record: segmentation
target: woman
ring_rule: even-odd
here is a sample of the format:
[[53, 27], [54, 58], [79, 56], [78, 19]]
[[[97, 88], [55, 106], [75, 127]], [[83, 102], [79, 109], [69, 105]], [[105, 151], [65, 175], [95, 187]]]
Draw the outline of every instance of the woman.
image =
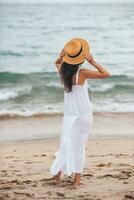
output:
[[[56, 157], [50, 169], [50, 173], [52, 174], [54, 179], [59, 182], [60, 177], [61, 173], [66, 175], [70, 175], [75, 174], [73, 183], [75, 187], [80, 185], [80, 176], [83, 172], [85, 161], [85, 149], [91, 129], [92, 124], [93, 120], [92, 109], [88, 92], [88, 88], [87, 79], [94, 78], [105, 78], [109, 76], [109, 74], [107, 70], [95, 61], [90, 53], [89, 45], [84, 39], [76, 38], [68, 42], [64, 47], [59, 57], [56, 61], [56, 66], [60, 75], [62, 82], [64, 86], [64, 112], [62, 130], [60, 142], [60, 146], [59, 151], [56, 152]], [[81, 69], [80, 66], [85, 60], [85, 59], [93, 66], [98, 70], [96, 71], [85, 69]]]

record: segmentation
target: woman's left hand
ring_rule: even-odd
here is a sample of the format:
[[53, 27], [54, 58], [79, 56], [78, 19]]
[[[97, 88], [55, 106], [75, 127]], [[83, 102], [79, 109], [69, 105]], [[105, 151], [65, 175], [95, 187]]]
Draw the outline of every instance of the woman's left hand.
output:
[[63, 48], [60, 54], [60, 56], [61, 58], [65, 56], [66, 54], [64, 50], [64, 48]]

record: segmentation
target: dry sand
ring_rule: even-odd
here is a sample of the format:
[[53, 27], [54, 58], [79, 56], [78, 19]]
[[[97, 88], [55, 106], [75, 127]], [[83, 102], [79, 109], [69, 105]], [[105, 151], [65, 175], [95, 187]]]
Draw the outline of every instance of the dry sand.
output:
[[73, 177], [62, 176], [60, 184], [56, 184], [54, 180], [51, 180], [51, 176], [49, 173], [49, 169], [54, 158], [54, 154], [57, 149], [59, 144], [59, 140], [47, 140], [27, 142], [22, 142], [7, 144], [0, 144], [0, 200], [25, 200], [60, 199], [89, 200], [123, 200], [134, 199], [134, 139], [123, 139], [117, 138], [119, 139], [99, 139], [89, 140], [87, 148], [86, 160], [86, 164], [84, 172], [81, 178], [81, 184], [76, 190], [72, 185], [71, 181]]

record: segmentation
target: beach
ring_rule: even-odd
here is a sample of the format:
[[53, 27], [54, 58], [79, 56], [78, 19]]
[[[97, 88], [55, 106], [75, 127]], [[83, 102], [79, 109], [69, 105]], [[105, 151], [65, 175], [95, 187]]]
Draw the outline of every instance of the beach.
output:
[[[9, 199], [13, 200], [30, 199], [40, 200], [43, 199], [75, 199], [82, 200], [80, 199], [91, 200], [121, 200], [134, 199], [134, 138], [132, 134], [133, 132], [133, 113], [96, 113], [94, 116], [94, 123], [91, 136], [89, 139], [86, 149], [86, 162], [84, 171], [81, 177], [81, 184], [76, 190], [71, 183], [73, 177], [62, 176], [60, 184], [56, 184], [49, 172], [50, 167], [55, 156], [55, 152], [58, 150], [59, 144], [59, 135], [57, 133], [60, 131], [62, 119], [62, 115], [44, 116], [37, 116], [30, 118], [20, 118], [16, 117], [12, 118], [1, 119], [0, 123], [1, 133], [11, 134], [13, 138], [17, 133], [21, 135], [34, 134], [37, 127], [37, 131], [51, 132], [55, 132], [55, 139], [54, 135], [50, 137], [42, 138], [37, 137], [33, 139], [27, 138], [17, 138], [17, 141], [13, 140], [2, 142], [1, 140], [0, 149], [0, 199], [8, 200]], [[104, 135], [98, 134], [103, 132]], [[114, 134], [118, 134], [116, 138]]]
[[[64, 4], [45, 4], [39, 3], [35, 4], [19, 3], [10, 4], [2, 3], [0, 7], [0, 36], [1, 40], [0, 51], [0, 200], [47, 200], [51, 199], [96, 200], [134, 200], [134, 88], [134, 75], [133, 58], [134, 50], [133, 43], [134, 39], [132, 35], [134, 31], [133, 26], [133, 2], [113, 2], [109, 0], [108, 3], [75, 4], [70, 3]], [[55, 153], [59, 148], [64, 108], [64, 89], [60, 77], [55, 66], [55, 62], [60, 53], [67, 41], [77, 37], [87, 40], [90, 48], [90, 52], [95, 60], [107, 69], [111, 76], [103, 79], [88, 79], [88, 91], [93, 113], [93, 125], [89, 135], [89, 139], [86, 148], [86, 161], [84, 171], [81, 177], [81, 184], [77, 189], [73, 186], [72, 181], [73, 177], [62, 176], [59, 185], [53, 180], [49, 170], [55, 157]], [[97, 70], [86, 61], [79, 68]]]

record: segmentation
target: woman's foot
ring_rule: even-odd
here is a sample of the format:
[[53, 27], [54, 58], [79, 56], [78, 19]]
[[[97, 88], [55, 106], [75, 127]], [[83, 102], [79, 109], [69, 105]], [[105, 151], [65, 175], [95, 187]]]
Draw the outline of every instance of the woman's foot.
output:
[[73, 185], [77, 187], [78, 186], [80, 186], [80, 181], [78, 180], [74, 180], [73, 183]]
[[57, 183], [59, 183], [61, 174], [61, 171], [59, 172], [55, 175], [53, 177], [54, 181], [55, 179]]

